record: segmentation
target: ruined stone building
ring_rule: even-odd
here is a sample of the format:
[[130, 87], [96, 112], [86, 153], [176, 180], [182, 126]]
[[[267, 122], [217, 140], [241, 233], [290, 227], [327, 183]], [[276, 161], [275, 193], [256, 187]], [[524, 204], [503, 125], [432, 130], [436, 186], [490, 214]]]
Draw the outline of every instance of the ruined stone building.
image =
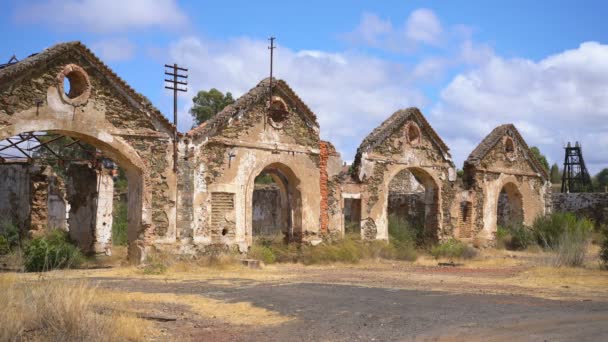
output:
[[[496, 225], [518, 220], [527, 224], [549, 210], [547, 176], [514, 126], [506, 125], [496, 128], [471, 154], [464, 167], [464, 177], [458, 177], [449, 149], [417, 108], [398, 110], [366, 137], [358, 149], [353, 165], [345, 165], [331, 143], [320, 140], [318, 118], [285, 81], [273, 80], [272, 97], [268, 78], [261, 82], [210, 120], [186, 133], [179, 135], [177, 166], [174, 171], [173, 158], [175, 127], [143, 96], [132, 89], [80, 42], [57, 45], [0, 70], [0, 139], [14, 148], [15, 137], [44, 132], [65, 136], [94, 148], [125, 171], [128, 182], [128, 228], [129, 256], [134, 262], [141, 261], [148, 249], [157, 248], [177, 253], [202, 253], [233, 248], [245, 253], [257, 237], [282, 236], [285, 242], [317, 244], [328, 238], [335, 239], [352, 229], [366, 239], [388, 239], [389, 216], [394, 214], [423, 227], [426, 237], [436, 240], [451, 238], [492, 240]], [[68, 230], [80, 246], [95, 252], [104, 252], [111, 244], [112, 181], [95, 163], [69, 165], [63, 178], [29, 157], [25, 163], [16, 164], [0, 158], [0, 212], [4, 219], [19, 223], [25, 233], [32, 235], [54, 227]]]

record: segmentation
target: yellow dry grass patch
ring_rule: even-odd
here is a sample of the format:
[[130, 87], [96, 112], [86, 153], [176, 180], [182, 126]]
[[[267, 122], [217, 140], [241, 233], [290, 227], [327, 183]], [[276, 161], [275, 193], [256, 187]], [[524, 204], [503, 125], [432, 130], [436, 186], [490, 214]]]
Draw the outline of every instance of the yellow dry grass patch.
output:
[[0, 278], [0, 320], [0, 341], [26, 340], [45, 341], [82, 341], [86, 340], [103, 341], [142, 341], [153, 334], [149, 322], [139, 319], [133, 315], [113, 312], [102, 313], [98, 312], [98, 308], [93, 305], [93, 300], [97, 295], [97, 290], [84, 282], [68, 282], [61, 280], [49, 280], [41, 278], [37, 280], [30, 280], [10, 274], [2, 274]]
[[512, 279], [513, 282], [525, 287], [544, 289], [567, 289], [572, 292], [581, 295], [598, 295], [608, 296], [606, 290], [608, 287], [608, 272], [600, 270], [599, 268], [594, 269], [578, 268], [569, 268], [565, 267], [561, 268], [549, 267], [535, 267], [523, 273]]
[[248, 302], [244, 302], [230, 303], [197, 295], [178, 295], [171, 293], [155, 293], [133, 292], [107, 291], [101, 291], [96, 299], [97, 302], [102, 305], [108, 305], [127, 309], [133, 302], [152, 303], [165, 303], [183, 305], [187, 307], [193, 312], [207, 318], [215, 318], [232, 324], [253, 325], [272, 325], [281, 324], [290, 321], [292, 318], [284, 316], [276, 312], [255, 306]]

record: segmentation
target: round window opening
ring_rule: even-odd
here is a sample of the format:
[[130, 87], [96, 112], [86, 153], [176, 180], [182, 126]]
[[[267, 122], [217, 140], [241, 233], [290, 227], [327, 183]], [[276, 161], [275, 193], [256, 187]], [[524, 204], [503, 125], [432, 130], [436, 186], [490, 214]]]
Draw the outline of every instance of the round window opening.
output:
[[289, 115], [286, 104], [282, 100], [278, 99], [273, 99], [269, 109], [269, 116], [271, 124], [277, 128], [280, 128]]
[[412, 144], [418, 144], [420, 141], [420, 130], [418, 126], [412, 123], [408, 126], [407, 131], [407, 140]]
[[512, 159], [515, 157], [515, 145], [514, 141], [510, 137], [506, 137], [504, 145], [505, 155], [506, 153], [507, 158]]
[[74, 105], [79, 105], [83, 104], [87, 101], [90, 94], [90, 88], [91, 88], [88, 76], [82, 68], [74, 64], [66, 65], [58, 76], [58, 80], [60, 83], [61, 90], [60, 92], [64, 101]]

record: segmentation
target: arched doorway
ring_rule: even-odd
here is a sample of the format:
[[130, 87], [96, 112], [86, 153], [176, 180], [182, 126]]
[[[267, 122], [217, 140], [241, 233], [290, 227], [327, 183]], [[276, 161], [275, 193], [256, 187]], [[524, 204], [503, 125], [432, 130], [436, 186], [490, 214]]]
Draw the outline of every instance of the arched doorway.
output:
[[[132, 243], [138, 238], [142, 219], [142, 191], [143, 185], [141, 161], [131, 147], [115, 138], [105, 142], [91, 135], [80, 132], [61, 129], [28, 131], [15, 134], [15, 126], [0, 130], [0, 167], [15, 175], [15, 165], [21, 163], [22, 187], [29, 189], [29, 193], [22, 191], [23, 198], [19, 201], [27, 204], [27, 220], [20, 220], [23, 233], [43, 234], [48, 229], [59, 228], [68, 231], [70, 236], [85, 253], [112, 254], [112, 240], [120, 239], [123, 244]], [[0, 184], [1, 196], [10, 195], [11, 187], [7, 183]], [[113, 223], [121, 224], [121, 237], [113, 235]], [[5, 182], [11, 178], [5, 177], [1, 180]], [[35, 123], [30, 123], [30, 127], [36, 127]]]
[[400, 171], [391, 179], [388, 189], [388, 200], [387, 211], [389, 219], [389, 235], [404, 233], [399, 231], [406, 229], [415, 234], [416, 244], [426, 244], [434, 241], [438, 238], [439, 218], [439, 192], [437, 184], [431, 176], [425, 170], [418, 168], [407, 168]]
[[302, 203], [301, 194], [298, 188], [300, 181], [289, 167], [280, 163], [274, 163], [265, 167], [255, 176], [251, 198], [251, 235], [253, 239], [272, 239], [280, 237], [286, 242], [302, 242]]
[[497, 226], [504, 227], [521, 225], [524, 221], [523, 202], [522, 195], [514, 183], [509, 182], [503, 186], [499, 194], [497, 202]]

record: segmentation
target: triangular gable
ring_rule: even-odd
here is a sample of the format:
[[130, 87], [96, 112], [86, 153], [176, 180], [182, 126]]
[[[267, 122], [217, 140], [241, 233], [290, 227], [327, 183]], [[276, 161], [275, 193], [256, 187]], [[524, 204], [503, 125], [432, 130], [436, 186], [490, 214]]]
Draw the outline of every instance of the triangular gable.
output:
[[361, 154], [372, 150], [381, 144], [393, 134], [395, 130], [399, 129], [405, 124], [407, 120], [412, 120], [417, 123], [423, 135], [428, 136], [433, 143], [438, 147], [445, 159], [451, 162], [451, 157], [447, 146], [428, 122], [418, 108], [410, 107], [410, 108], [399, 110], [393, 114], [380, 125], [371, 132], [362, 142], [357, 150], [354, 163], [354, 169], [358, 168], [360, 162]]
[[175, 126], [155, 107], [151, 103], [145, 96], [137, 92], [115, 73], [104, 63], [89, 49], [85, 45], [78, 41], [56, 44], [55, 45], [39, 53], [30, 56], [16, 63], [8, 65], [0, 69], [0, 87], [4, 85], [25, 77], [29, 72], [37, 70], [54, 59], [64, 54], [71, 52], [75, 52], [79, 54], [83, 57], [102, 74], [117, 91], [126, 97], [131, 106], [145, 113], [149, 116], [158, 120], [165, 129], [169, 132], [173, 132]]
[[[263, 101], [268, 101], [269, 93], [270, 79], [268, 78], [263, 80], [257, 85], [249, 91], [237, 99], [233, 104], [226, 106], [223, 110], [207, 121], [189, 131], [186, 135], [194, 137], [211, 137], [218, 134], [229, 124], [231, 120], [247, 113], [249, 108]], [[273, 96], [277, 95], [290, 102], [295, 107], [297, 112], [308, 126], [317, 130], [319, 127], [316, 116], [310, 109], [292, 89], [285, 81], [273, 79]]]
[[371, 150], [382, 143], [392, 135], [394, 131], [402, 127], [408, 119], [413, 119], [419, 126], [422, 132], [426, 133], [445, 155], [449, 155], [449, 149], [447, 146], [428, 122], [418, 108], [412, 107], [400, 110], [394, 113], [379, 126], [372, 131], [362, 142], [358, 150], [365, 151]]
[[513, 124], [503, 124], [493, 129], [478, 145], [471, 153], [465, 162], [465, 164], [474, 165], [478, 165], [491, 150], [506, 136], [508, 136], [516, 140], [520, 147], [522, 145], [525, 155], [525, 160], [529, 161], [531, 167], [545, 179], [549, 178], [547, 171], [542, 166], [531, 151], [529, 147], [517, 129]]

